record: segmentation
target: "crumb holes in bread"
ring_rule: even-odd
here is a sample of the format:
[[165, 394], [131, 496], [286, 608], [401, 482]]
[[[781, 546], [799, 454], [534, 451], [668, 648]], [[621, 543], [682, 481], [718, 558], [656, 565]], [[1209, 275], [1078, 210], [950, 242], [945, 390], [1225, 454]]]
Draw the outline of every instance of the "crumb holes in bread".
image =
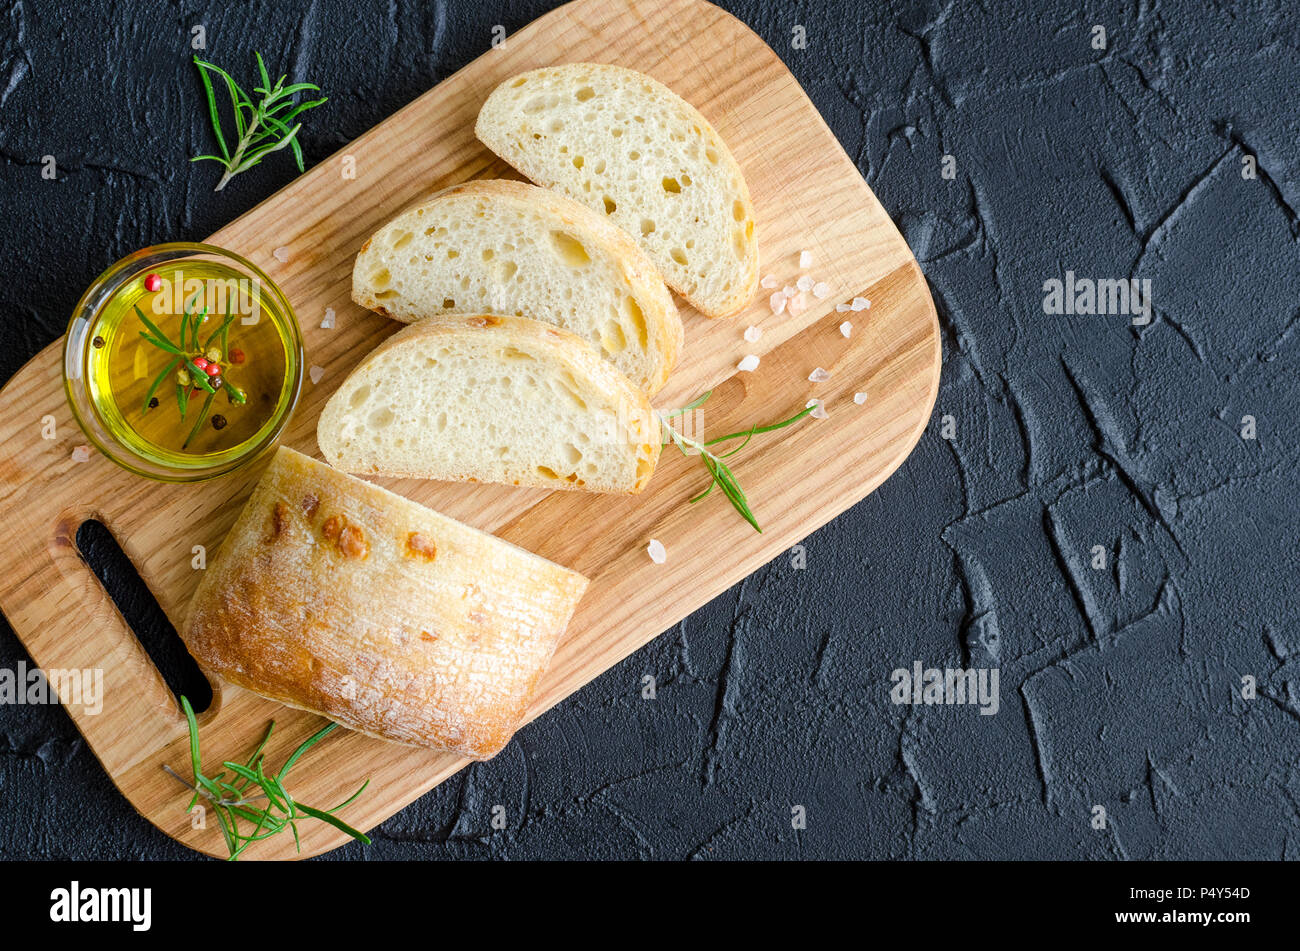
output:
[[579, 155], [574, 157], [572, 161], [573, 166], [577, 169], [581, 169], [583, 167], [585, 160], [583, 156]]
[[442, 303], [442, 307], [447, 310], [451, 310], [455, 308], [456, 304], [455, 300], [451, 298], [445, 298]]
[[392, 249], [397, 250], [403, 248], [412, 242], [414, 238], [413, 233], [406, 231], [399, 234], [392, 244]]
[[681, 187], [677, 179], [673, 177], [664, 177], [662, 180], [662, 186], [665, 192], [676, 194], [681, 192]]
[[656, 227], [655, 222], [651, 219], [642, 219], [640, 226], [641, 232], [643, 236], [649, 235], [655, 231]]
[[595, 97], [595, 91], [589, 86], [584, 86], [575, 92], [575, 97], [578, 101], [583, 102], [587, 101]]
[[600, 334], [602, 348], [606, 354], [612, 357], [624, 351], [627, 346], [626, 337], [621, 326], [616, 319], [608, 319], [602, 327]]
[[517, 272], [518, 268], [515, 262], [507, 260], [502, 263], [501, 270], [501, 280], [508, 281], [512, 279]]
[[558, 257], [567, 265], [574, 268], [585, 267], [591, 263], [591, 258], [582, 242], [572, 235], [563, 231], [553, 230], [550, 234], [553, 247]]
[[559, 477], [553, 469], [543, 465], [536, 466], [536, 471], [544, 478], [551, 480], [558, 481]]
[[670, 253], [673, 261], [682, 266], [688, 266], [688, 260], [684, 250], [680, 248], [673, 248]]
[[642, 308], [634, 297], [628, 295], [624, 301], [624, 308], [628, 318], [636, 329], [639, 345], [644, 349], [648, 346], [648, 329]]
[[607, 215], [613, 214], [617, 208], [616, 202], [608, 196], [603, 196], [603, 202], [604, 210]]
[[349, 398], [349, 405], [351, 409], [356, 409], [365, 403], [371, 392], [369, 385], [361, 385], [355, 389]]
[[388, 285], [392, 279], [388, 268], [382, 268], [371, 273], [371, 282], [373, 286], [382, 288]]
[[377, 408], [371, 412], [367, 420], [367, 425], [372, 429], [382, 429], [392, 424], [395, 418], [393, 411], [388, 406], [383, 406]]

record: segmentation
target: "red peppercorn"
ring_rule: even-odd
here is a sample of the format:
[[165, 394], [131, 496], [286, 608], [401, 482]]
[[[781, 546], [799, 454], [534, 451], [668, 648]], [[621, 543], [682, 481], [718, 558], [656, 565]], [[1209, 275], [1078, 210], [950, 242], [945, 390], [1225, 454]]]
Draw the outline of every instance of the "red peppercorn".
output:
[[205, 357], [200, 356], [194, 358], [193, 362], [195, 366], [202, 370], [206, 371], [210, 363]]
[[161, 285], [161, 279], [159, 275], [155, 273], [151, 273], [145, 276], [144, 282], [146, 289], [150, 292], [154, 292], [158, 291]]
[[209, 362], [205, 361], [206, 366], [201, 366], [210, 377], [218, 376], [221, 372], [220, 366], [214, 362]]
[[232, 348], [229, 352], [229, 357], [234, 364], [242, 364], [245, 360], [245, 354], [240, 348]]

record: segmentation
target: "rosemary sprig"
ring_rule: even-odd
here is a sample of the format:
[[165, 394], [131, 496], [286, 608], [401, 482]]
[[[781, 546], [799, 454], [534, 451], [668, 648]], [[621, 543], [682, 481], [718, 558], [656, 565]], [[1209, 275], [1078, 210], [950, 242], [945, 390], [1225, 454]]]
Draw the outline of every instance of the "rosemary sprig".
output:
[[[297, 822], [306, 817], [323, 821], [365, 844], [371, 844], [370, 838], [333, 815], [357, 799], [368, 785], [369, 779], [350, 797], [332, 809], [322, 810], [295, 801], [283, 785], [289, 771], [308, 750], [338, 727], [332, 722], [303, 742], [289, 757], [274, 776], [265, 774], [265, 752], [275, 724], [271, 721], [263, 738], [246, 763], [222, 762], [223, 771], [210, 779], [202, 772], [197, 719], [187, 698], [182, 695], [181, 702], [188, 724], [193, 783], [187, 781], [165, 764], [163, 769], [194, 794], [186, 810], [192, 809], [201, 797], [209, 801], [230, 853], [229, 860], [234, 861], [254, 842], [268, 838], [290, 828], [300, 852], [301, 848]], [[239, 820], [254, 824], [251, 833], [240, 829]], [[234, 774], [234, 781], [226, 782], [227, 773]], [[263, 802], [264, 806], [253, 808], [254, 804]]]
[[[688, 501], [693, 504], [708, 496], [716, 485], [736, 509], [757, 532], [762, 532], [744, 492], [731, 469], [723, 460], [739, 452], [755, 435], [774, 431], [790, 425], [809, 415], [815, 407], [809, 407], [789, 418], [773, 424], [761, 425], [701, 442], [691, 439], [674, 429], [670, 420], [699, 407], [712, 395], [710, 390], [683, 408], [660, 414], [665, 444], [671, 440], [684, 455], [688, 455], [688, 449], [698, 453], [711, 476], [710, 485]], [[736, 440], [741, 439], [740, 445], [720, 455], [711, 452], [707, 448]]]
[[[319, 93], [319, 86], [307, 83], [297, 83], [286, 86], [283, 74], [273, 86], [260, 53], [255, 53], [261, 84], [252, 89], [259, 97], [256, 103], [225, 70], [195, 56], [194, 62], [198, 69], [208, 105], [209, 115], [221, 155], [204, 154], [193, 157], [191, 161], [213, 160], [226, 170], [214, 189], [219, 192], [236, 175], [254, 166], [271, 153], [290, 147], [300, 173], [305, 169], [298, 137], [302, 122], [292, 123], [301, 113], [327, 102], [326, 98], [294, 103], [295, 94], [309, 90]], [[238, 139], [233, 149], [227, 147], [210, 72], [224, 81], [229, 97]]]

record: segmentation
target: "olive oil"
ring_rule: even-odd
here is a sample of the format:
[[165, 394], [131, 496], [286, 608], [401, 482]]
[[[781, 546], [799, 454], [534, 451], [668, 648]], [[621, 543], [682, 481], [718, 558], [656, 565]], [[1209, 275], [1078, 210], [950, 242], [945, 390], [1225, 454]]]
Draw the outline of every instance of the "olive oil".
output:
[[[158, 466], [184, 470], [205, 469], [242, 456], [264, 441], [288, 402], [295, 400], [301, 375], [293, 315], [282, 312], [279, 294], [268, 293], [257, 278], [219, 262], [191, 258], [159, 265], [130, 277], [104, 302], [87, 331], [91, 341], [84, 351], [84, 375], [94, 413], [102, 427], [129, 451]], [[195, 382], [194, 359], [200, 367], [210, 363], [217, 372], [207, 378], [212, 394]], [[169, 346], [185, 351], [183, 357], [157, 345], [156, 329]], [[188, 331], [181, 347], [182, 326]]]

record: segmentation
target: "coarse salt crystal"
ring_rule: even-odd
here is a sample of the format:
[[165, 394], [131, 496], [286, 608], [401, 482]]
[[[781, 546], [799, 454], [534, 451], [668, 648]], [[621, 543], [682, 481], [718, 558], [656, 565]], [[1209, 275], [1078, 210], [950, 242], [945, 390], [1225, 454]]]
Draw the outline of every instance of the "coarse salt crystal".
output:
[[773, 289], [777, 287], [779, 283], [776, 277], [772, 275], [766, 275], [761, 279], [760, 284], [764, 289]]
[[755, 326], [749, 326], [744, 333], [744, 339], [749, 342], [756, 342], [760, 337], [762, 332], [760, 327]]
[[314, 365], [309, 368], [309, 378], [313, 384], [317, 384], [324, 375], [324, 368]]
[[852, 309], [850, 304], [841, 302], [836, 305], [836, 312], [847, 312]]
[[774, 315], [778, 315], [785, 310], [787, 303], [787, 297], [781, 292], [777, 292], [772, 294], [769, 300], [769, 305]]
[[790, 285], [786, 285], [781, 292], [786, 298], [791, 298], [797, 295], [799, 292], [797, 288]]
[[854, 402], [858, 405], [864, 405], [867, 399], [867, 394], [864, 392], [859, 392], [854, 394]]
[[802, 269], [806, 269], [812, 266], [813, 261], [813, 257], [810, 251], [806, 250], [801, 250], [799, 257], [799, 267]]
[[758, 356], [751, 354], [744, 356], [737, 366], [737, 370], [743, 372], [750, 372], [754, 370], [758, 367], [760, 360]]
[[88, 461], [91, 456], [91, 448], [87, 445], [79, 445], [72, 450], [71, 456], [72, 462], [80, 463]]
[[806, 292], [811, 291], [815, 285], [815, 281], [809, 275], [803, 275], [797, 280], [796, 285], [799, 291]]
[[282, 263], [286, 263], [289, 259], [289, 248], [282, 246], [274, 249], [273, 255], [276, 260]]
[[812, 412], [809, 414], [812, 418], [823, 419], [828, 418], [828, 414], [824, 407], [823, 402], [819, 399], [811, 399], [806, 404], [806, 408], [812, 408]]
[[331, 308], [326, 308], [323, 319], [320, 325], [321, 329], [332, 329], [335, 325], [335, 311]]
[[851, 310], [856, 312], [865, 310], [870, 307], [870, 302], [868, 299], [861, 297], [855, 297], [851, 304]]
[[657, 539], [651, 539], [647, 547], [647, 552], [651, 560], [656, 564], [663, 564], [666, 560], [666, 550], [664, 545]]
[[848, 321], [843, 321], [839, 327], [840, 332], [844, 337], [848, 338], [851, 334], [853, 327], [852, 323]]
[[823, 300], [830, 296], [832, 289], [828, 283], [824, 282], [816, 282], [812, 288], [812, 292], [817, 299]]
[[831, 376], [830, 372], [821, 367], [816, 367], [809, 377], [810, 382], [819, 383], [830, 381]]
[[797, 316], [806, 310], [806, 302], [801, 294], [790, 298], [788, 305], [789, 314]]

